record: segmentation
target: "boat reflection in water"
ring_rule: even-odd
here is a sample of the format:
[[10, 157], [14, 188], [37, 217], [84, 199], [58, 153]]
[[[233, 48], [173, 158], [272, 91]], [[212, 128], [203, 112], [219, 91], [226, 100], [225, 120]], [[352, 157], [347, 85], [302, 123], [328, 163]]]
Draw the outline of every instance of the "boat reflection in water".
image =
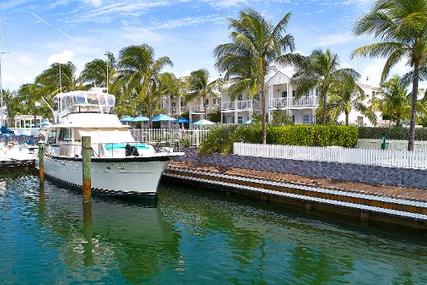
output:
[[143, 282], [146, 278], [150, 280], [160, 272], [177, 269], [179, 257], [178, 247], [179, 241], [179, 236], [170, 224], [162, 218], [158, 205], [157, 199], [139, 199], [135, 201], [97, 196], [92, 198], [92, 203], [83, 204], [81, 195], [70, 190], [62, 189], [47, 182], [40, 185], [38, 209], [41, 222], [65, 240], [60, 251], [63, 255], [61, 257], [69, 268], [70, 280], [93, 281], [104, 281]]

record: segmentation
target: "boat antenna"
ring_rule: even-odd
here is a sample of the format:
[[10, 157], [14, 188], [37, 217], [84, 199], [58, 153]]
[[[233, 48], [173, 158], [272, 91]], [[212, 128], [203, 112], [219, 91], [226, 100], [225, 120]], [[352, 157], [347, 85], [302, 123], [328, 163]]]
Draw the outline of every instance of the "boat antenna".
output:
[[4, 122], [4, 118], [3, 99], [3, 95], [2, 76], [2, 72], [1, 74], [2, 68], [2, 55], [8, 52], [4, 51], [3, 52], [2, 46], [3, 48], [3, 36], [2, 21], [0, 18], [0, 126], [2, 126]]
[[106, 85], [107, 93], [109, 93], [108, 86], [109, 88], [109, 55], [108, 53], [104, 54], [107, 56], [106, 69], [107, 73], [106, 74]]
[[61, 67], [61, 63], [57, 64], [59, 65], [59, 90], [61, 94], [62, 92], [62, 76]]

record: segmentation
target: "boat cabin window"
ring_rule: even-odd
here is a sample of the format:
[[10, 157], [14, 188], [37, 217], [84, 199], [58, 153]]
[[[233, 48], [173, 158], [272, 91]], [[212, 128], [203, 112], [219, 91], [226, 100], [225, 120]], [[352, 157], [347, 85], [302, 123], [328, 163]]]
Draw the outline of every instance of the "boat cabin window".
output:
[[61, 128], [59, 129], [58, 140], [60, 142], [67, 142], [72, 141], [72, 130], [68, 128]]
[[71, 113], [112, 113], [115, 105], [115, 96], [103, 92], [95, 91], [73, 91], [75, 92], [63, 93], [56, 96], [56, 101], [58, 104], [57, 110], [59, 110], [61, 116]]

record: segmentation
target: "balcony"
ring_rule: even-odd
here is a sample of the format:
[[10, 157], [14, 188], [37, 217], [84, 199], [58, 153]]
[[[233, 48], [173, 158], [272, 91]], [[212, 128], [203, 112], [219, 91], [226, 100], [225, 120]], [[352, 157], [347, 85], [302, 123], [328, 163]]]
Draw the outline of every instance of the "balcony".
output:
[[276, 108], [297, 107], [317, 107], [318, 105], [318, 100], [317, 96], [303, 96], [299, 98], [293, 97], [291, 97], [289, 101], [290, 104], [288, 104], [288, 99], [287, 97], [279, 98], [271, 98], [269, 101], [269, 108]]
[[205, 107], [206, 109], [206, 113], [209, 113], [217, 111], [219, 109], [219, 105], [215, 104], [217, 105], [210, 105], [206, 106], [202, 105], [190, 106], [189, 108], [189, 112], [193, 114], [204, 114], [205, 112]]
[[224, 111], [229, 111], [233, 110], [244, 111], [253, 110], [254, 106], [255, 108], [259, 108], [259, 102], [255, 100], [241, 100], [237, 101], [221, 102], [221, 110]]
[[297, 107], [317, 107], [318, 105], [318, 100], [317, 96], [303, 96], [299, 98], [297, 98], [293, 97], [291, 101], [292, 101], [292, 106]]
[[282, 97], [284, 98], [271, 98], [269, 104], [269, 108], [283, 108], [288, 106], [288, 102], [287, 97]]

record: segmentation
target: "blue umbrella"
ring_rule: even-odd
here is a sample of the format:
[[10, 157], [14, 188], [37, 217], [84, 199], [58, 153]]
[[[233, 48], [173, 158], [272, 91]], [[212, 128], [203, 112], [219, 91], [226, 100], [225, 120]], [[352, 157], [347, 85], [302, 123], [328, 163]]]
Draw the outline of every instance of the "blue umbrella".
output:
[[175, 123], [184, 124], [188, 124], [190, 122], [189, 119], [185, 118], [180, 118], [176, 119]]
[[122, 122], [133, 122], [133, 118], [129, 116], [124, 116], [119, 120]]
[[134, 118], [133, 117], [132, 122], [144, 122], [149, 121], [149, 118], [144, 116], [138, 116]]
[[153, 123], [154, 122], [171, 121], [175, 121], [176, 119], [167, 115], [163, 114], [159, 114], [161, 115], [157, 115], [152, 118]]

